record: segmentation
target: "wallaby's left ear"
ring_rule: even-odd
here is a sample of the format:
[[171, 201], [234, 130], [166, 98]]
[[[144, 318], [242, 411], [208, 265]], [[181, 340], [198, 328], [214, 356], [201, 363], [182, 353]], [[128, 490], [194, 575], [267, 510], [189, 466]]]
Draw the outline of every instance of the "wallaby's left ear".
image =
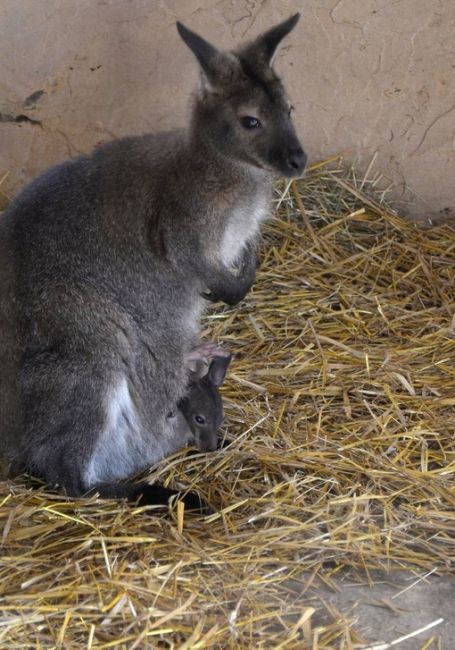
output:
[[258, 59], [265, 65], [272, 65], [274, 56], [280, 43], [290, 32], [296, 25], [300, 18], [300, 13], [297, 13], [286, 20], [261, 35], [250, 45], [243, 51], [244, 56], [251, 57]]
[[225, 378], [226, 373], [232, 358], [231, 354], [224, 356], [215, 357], [211, 363], [207, 375], [207, 377], [215, 387], [221, 386]]

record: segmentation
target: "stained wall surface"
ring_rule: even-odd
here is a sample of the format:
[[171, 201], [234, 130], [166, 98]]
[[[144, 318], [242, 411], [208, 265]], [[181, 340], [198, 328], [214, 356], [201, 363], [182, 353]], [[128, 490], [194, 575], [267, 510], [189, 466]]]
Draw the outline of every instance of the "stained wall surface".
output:
[[197, 68], [192, 56], [176, 33], [175, 19], [182, 21], [221, 48], [247, 40], [297, 10], [304, 16], [277, 56], [276, 65], [296, 106], [295, 122], [311, 161], [342, 153], [348, 162], [355, 159], [364, 171], [374, 157], [374, 169], [384, 174], [383, 184], [393, 181], [390, 197], [412, 203], [400, 205], [404, 211], [419, 216], [455, 215], [455, 0], [275, 0], [4, 0], [0, 5], [0, 170], [11, 172], [1, 187], [10, 195], [52, 163], [90, 150], [96, 143], [118, 136], [183, 125], [188, 113], [188, 97], [197, 82]]

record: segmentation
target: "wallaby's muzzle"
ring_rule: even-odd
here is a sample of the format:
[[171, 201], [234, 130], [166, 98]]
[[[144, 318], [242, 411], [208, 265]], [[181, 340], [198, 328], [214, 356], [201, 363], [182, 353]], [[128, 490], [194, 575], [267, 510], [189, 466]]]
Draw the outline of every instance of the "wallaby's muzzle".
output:
[[288, 176], [301, 176], [305, 168], [307, 161], [307, 156], [303, 150], [300, 146], [298, 146], [290, 150], [287, 157], [287, 166], [289, 171]]
[[307, 162], [307, 156], [302, 148], [291, 123], [289, 123], [276, 130], [274, 137], [274, 144], [268, 151], [269, 163], [276, 170], [278, 174], [290, 178], [300, 177], [303, 173]]

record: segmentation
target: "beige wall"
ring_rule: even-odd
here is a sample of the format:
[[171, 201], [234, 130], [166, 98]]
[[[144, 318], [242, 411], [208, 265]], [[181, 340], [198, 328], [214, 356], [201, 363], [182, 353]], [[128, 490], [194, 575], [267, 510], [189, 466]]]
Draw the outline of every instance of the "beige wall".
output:
[[[278, 55], [276, 66], [284, 78], [296, 109], [295, 118], [299, 132], [312, 161], [342, 151], [348, 160], [358, 157], [364, 170], [376, 152], [375, 168], [394, 181], [394, 198], [402, 198], [405, 184], [414, 190], [412, 213], [436, 215], [447, 208], [455, 214], [455, 0], [438, 0], [250, 0], [3, 0], [0, 4], [0, 172], [11, 171], [3, 187], [10, 194], [53, 162], [90, 150], [95, 143], [116, 136], [181, 125], [186, 117], [188, 96], [198, 79], [195, 61], [176, 33], [174, 19], [178, 18], [219, 46], [229, 47], [251, 37], [298, 9], [304, 16]], [[24, 115], [37, 123], [9, 121]]]

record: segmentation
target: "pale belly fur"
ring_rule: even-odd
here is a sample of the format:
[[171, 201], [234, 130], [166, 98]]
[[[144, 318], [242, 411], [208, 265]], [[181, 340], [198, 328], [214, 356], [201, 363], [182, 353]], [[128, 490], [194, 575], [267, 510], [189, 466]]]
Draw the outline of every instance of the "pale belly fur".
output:
[[235, 210], [231, 216], [225, 230], [221, 241], [220, 250], [220, 257], [225, 266], [232, 266], [239, 257], [246, 243], [256, 239], [261, 223], [265, 220], [268, 210], [268, 201], [260, 199], [252, 206], [246, 206]]
[[[178, 417], [171, 418], [159, 413], [153, 423], [143, 423], [135, 407], [126, 376], [120, 375], [107, 392], [105, 398], [105, 425], [99, 435], [97, 443], [84, 475], [84, 482], [87, 489], [94, 485], [126, 478], [138, 471], [154, 464], [188, 444], [192, 434], [183, 416], [177, 413]], [[195, 300], [190, 309], [182, 318], [192, 346], [197, 345], [199, 341], [201, 316], [208, 302], [200, 298]], [[176, 403], [168, 406], [171, 412], [176, 409]]]

